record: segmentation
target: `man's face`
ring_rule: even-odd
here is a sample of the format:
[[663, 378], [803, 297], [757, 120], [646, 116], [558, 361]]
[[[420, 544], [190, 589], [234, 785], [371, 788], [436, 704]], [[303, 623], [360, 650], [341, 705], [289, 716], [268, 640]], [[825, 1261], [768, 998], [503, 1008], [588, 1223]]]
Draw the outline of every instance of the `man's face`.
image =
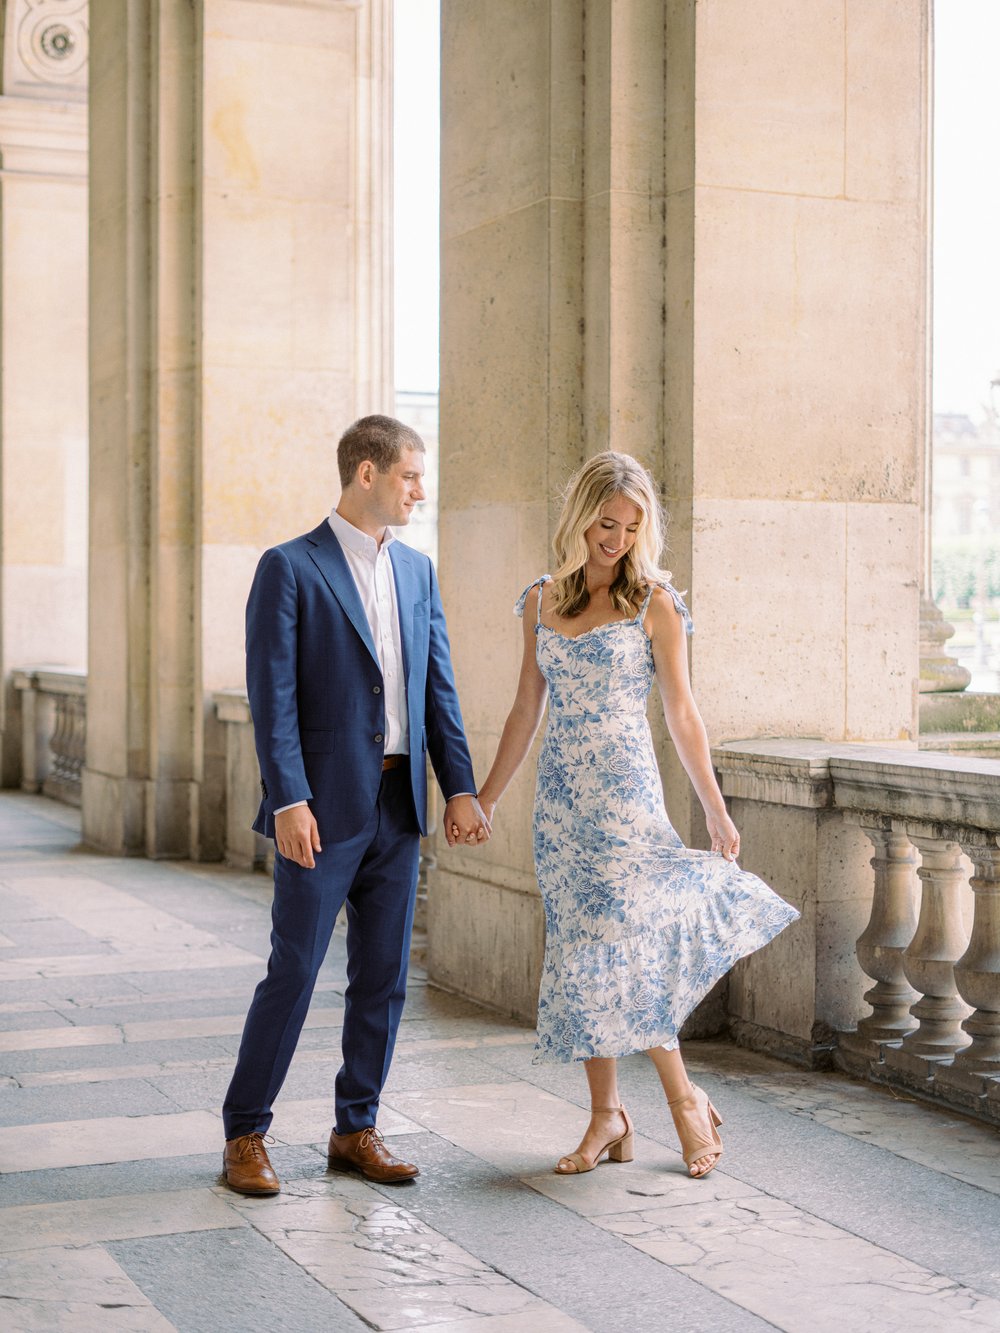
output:
[[409, 522], [414, 506], [427, 498], [422, 483], [425, 470], [424, 454], [420, 450], [404, 449], [398, 461], [385, 473], [374, 472], [370, 497], [373, 514], [379, 524], [393, 527], [405, 525]]

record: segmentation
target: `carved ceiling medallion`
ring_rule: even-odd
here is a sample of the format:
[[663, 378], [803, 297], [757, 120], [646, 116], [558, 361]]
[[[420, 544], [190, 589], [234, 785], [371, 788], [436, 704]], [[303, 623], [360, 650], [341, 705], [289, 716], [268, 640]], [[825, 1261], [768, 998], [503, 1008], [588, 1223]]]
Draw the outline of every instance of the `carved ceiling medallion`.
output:
[[16, 96], [81, 97], [86, 96], [88, 47], [88, 0], [8, 0], [6, 22], [3, 81], [3, 93]]

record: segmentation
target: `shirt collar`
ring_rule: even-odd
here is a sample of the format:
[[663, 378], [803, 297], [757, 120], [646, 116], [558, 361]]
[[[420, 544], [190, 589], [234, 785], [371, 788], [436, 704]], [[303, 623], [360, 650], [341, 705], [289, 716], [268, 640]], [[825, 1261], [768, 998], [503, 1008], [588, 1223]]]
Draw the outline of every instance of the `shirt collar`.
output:
[[337, 512], [335, 507], [329, 517], [329, 524], [334, 534], [342, 544], [354, 553], [370, 560], [375, 560], [380, 551], [386, 551], [392, 542], [396, 540], [393, 529], [386, 527], [381, 549], [375, 539], [357, 528]]

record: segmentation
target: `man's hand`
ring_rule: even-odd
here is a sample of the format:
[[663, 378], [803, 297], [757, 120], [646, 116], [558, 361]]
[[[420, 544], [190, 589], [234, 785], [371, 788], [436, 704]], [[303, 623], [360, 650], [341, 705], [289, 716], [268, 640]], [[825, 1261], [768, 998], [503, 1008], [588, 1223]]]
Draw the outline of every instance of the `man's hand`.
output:
[[462, 795], [454, 797], [447, 802], [444, 813], [444, 831], [449, 847], [458, 845], [477, 846], [488, 841], [491, 835], [491, 826], [477, 798], [470, 795]]
[[280, 854], [305, 868], [315, 868], [314, 854], [322, 851], [316, 820], [308, 805], [298, 805], [282, 811], [275, 818], [275, 841]]

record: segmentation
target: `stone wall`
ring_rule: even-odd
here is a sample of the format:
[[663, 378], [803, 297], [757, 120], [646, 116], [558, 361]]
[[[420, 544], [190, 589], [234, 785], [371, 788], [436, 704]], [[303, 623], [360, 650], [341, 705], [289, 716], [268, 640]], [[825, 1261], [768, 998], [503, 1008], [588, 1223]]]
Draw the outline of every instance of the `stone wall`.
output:
[[17, 784], [21, 774], [19, 696], [12, 683], [12, 670], [28, 662], [82, 667], [86, 661], [87, 475], [87, 186], [86, 23], [77, 15], [49, 12], [52, 24], [41, 24], [39, 13], [23, 2], [5, 4], [0, 36], [0, 389], [0, 559], [0, 679], [0, 784]]
[[[713, 741], [776, 734], [911, 745], [914, 738], [926, 370], [926, 0], [790, 5], [784, 0], [642, 0], [533, 7], [443, 0], [441, 575], [477, 772], [488, 767], [515, 685], [520, 640], [508, 607], [524, 585], [547, 568], [559, 491], [582, 458], [610, 445], [639, 455], [661, 482], [671, 517], [669, 561], [679, 587], [688, 589], [696, 627], [691, 649], [693, 683]], [[499, 811], [496, 837], [483, 854], [442, 854], [431, 900], [430, 972], [440, 982], [526, 1017], [533, 1013], [541, 944], [540, 910], [531, 867], [531, 772], [523, 773]], [[697, 843], [702, 823], [686, 777], [656, 724], [670, 813], [683, 837]], [[786, 826], [790, 862], [818, 855], [812, 839], [799, 847], [793, 819]], [[745, 846], [770, 834], [748, 828]], [[775, 888], [793, 896], [776, 868]]]

